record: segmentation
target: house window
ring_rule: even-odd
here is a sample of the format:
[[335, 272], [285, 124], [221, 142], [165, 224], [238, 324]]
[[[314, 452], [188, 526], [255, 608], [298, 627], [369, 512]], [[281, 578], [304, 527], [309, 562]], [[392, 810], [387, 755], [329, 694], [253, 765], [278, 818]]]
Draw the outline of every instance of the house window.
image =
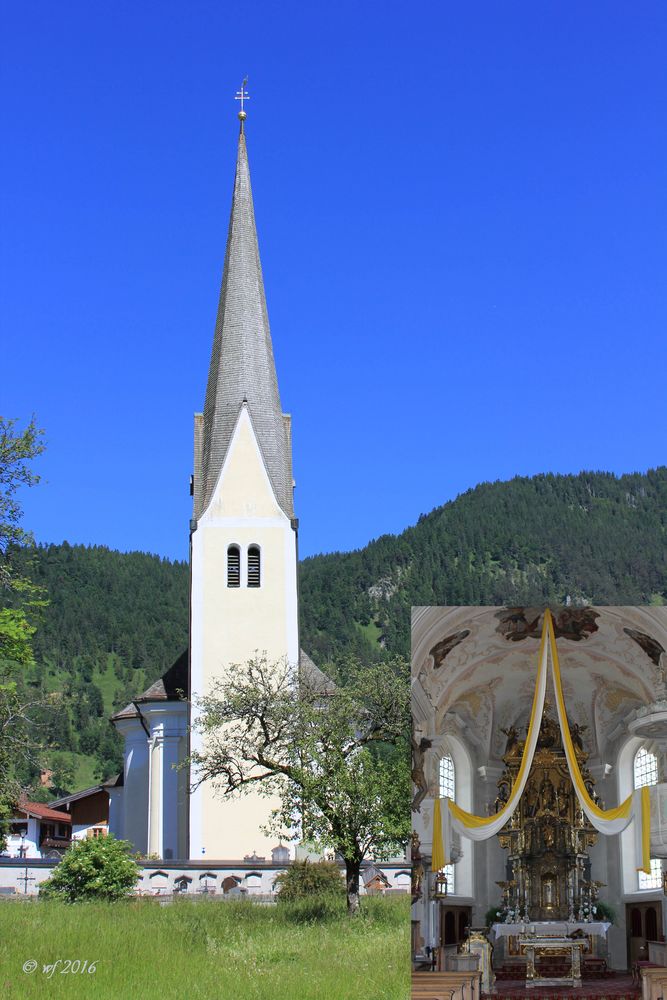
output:
[[[634, 789], [657, 784], [658, 778], [658, 765], [657, 756], [644, 747], [640, 747], [634, 758]], [[642, 871], [638, 872], [638, 886], [640, 890], [658, 889], [662, 887], [662, 867], [660, 859], [651, 859], [651, 870], [649, 875]]]
[[229, 545], [227, 552], [227, 587], [240, 587], [240, 549], [238, 545]]
[[258, 546], [253, 545], [248, 548], [248, 576], [247, 583], [248, 587], [259, 587], [261, 582], [260, 550]]
[[[441, 798], [447, 797], [455, 801], [456, 786], [454, 761], [451, 755], [447, 754], [440, 759], [439, 766], [439, 790]], [[455, 869], [453, 864], [445, 866], [444, 870], [447, 880], [447, 888], [448, 894], [455, 892]]]
[[86, 834], [87, 838], [92, 839], [96, 839], [106, 835], [107, 831], [105, 827], [91, 827], [87, 829]]

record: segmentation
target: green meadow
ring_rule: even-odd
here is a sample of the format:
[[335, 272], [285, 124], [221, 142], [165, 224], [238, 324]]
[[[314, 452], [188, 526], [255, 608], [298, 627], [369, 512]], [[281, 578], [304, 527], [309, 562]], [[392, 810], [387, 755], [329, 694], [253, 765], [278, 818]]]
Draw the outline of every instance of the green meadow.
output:
[[122, 998], [144, 1000], [211, 998], [218, 1000], [406, 1000], [409, 996], [409, 897], [365, 898], [362, 916], [350, 922], [341, 906], [326, 901], [278, 906], [208, 900], [179, 900], [167, 905], [148, 899], [111, 904], [96, 903], [72, 905], [48, 901], [0, 901], [0, 996], [4, 998]]

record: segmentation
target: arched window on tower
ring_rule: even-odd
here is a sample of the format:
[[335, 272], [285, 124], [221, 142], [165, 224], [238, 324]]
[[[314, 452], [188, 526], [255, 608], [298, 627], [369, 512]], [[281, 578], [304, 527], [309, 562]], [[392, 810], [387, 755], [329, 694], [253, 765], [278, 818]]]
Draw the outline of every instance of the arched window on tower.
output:
[[229, 545], [227, 552], [227, 587], [240, 587], [240, 549], [238, 545]]
[[[657, 784], [658, 780], [658, 763], [656, 755], [644, 747], [640, 747], [634, 758], [634, 789]], [[639, 871], [638, 876], [638, 886], [640, 890], [657, 889], [662, 888], [662, 867], [660, 859], [651, 859], [651, 874]]]
[[[451, 754], [446, 754], [440, 759], [439, 766], [439, 793], [441, 798], [447, 797], [455, 801], [456, 795], [456, 779], [454, 762]], [[444, 870], [447, 880], [447, 892], [450, 894], [455, 892], [455, 868], [453, 864], [445, 866]]]
[[260, 550], [258, 546], [253, 545], [248, 548], [247, 587], [260, 587], [261, 581], [261, 563]]

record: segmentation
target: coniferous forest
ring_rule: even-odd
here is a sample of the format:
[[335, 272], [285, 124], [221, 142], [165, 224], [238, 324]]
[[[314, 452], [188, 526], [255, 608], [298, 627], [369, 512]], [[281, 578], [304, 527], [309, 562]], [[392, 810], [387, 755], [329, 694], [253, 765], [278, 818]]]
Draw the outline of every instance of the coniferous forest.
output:
[[[359, 550], [309, 558], [300, 565], [301, 645], [321, 667], [342, 661], [349, 653], [371, 661], [396, 653], [409, 655], [410, 606], [436, 604], [559, 604], [563, 602], [609, 604], [665, 603], [667, 599], [667, 466], [641, 474], [584, 473], [570, 476], [545, 475], [480, 485], [430, 513], [399, 535], [385, 535]], [[25, 690], [52, 705], [38, 711], [42, 739], [49, 747], [46, 760], [53, 772], [51, 791], [41, 790], [43, 799], [71, 791], [116, 773], [121, 764], [121, 745], [107, 717], [143, 691], [167, 669], [188, 643], [188, 565], [137, 552], [122, 554], [100, 546], [88, 547], [65, 543], [21, 550], [21, 569], [45, 590], [49, 603], [42, 611], [34, 641], [35, 665], [25, 670]], [[23, 776], [26, 783], [36, 781], [38, 763]]]

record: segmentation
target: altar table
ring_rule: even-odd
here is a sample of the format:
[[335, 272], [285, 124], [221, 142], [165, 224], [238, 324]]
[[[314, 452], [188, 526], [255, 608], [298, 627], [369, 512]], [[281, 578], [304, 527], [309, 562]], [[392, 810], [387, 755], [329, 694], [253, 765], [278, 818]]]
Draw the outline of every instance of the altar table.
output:
[[[588, 945], [585, 939], [574, 939], [565, 937], [540, 936], [529, 934], [519, 936], [520, 951], [526, 955], [526, 988], [538, 986], [555, 985], [581, 987], [581, 952]], [[535, 960], [537, 956], [547, 955], [551, 953], [555, 955], [567, 954], [569, 951], [570, 957], [570, 976], [547, 978], [541, 978], [536, 975]]]

